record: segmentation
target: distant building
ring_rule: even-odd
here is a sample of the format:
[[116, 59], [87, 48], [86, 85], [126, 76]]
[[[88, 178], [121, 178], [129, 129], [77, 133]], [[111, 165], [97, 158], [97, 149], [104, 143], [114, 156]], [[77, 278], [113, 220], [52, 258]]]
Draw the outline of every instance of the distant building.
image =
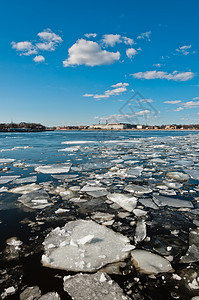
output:
[[143, 125], [137, 125], [137, 129], [143, 129]]
[[103, 124], [91, 125], [90, 124], [89, 129], [94, 129], [109, 130], [118, 130], [129, 129], [133, 127], [129, 124], [121, 123], [109, 123], [107, 124]]

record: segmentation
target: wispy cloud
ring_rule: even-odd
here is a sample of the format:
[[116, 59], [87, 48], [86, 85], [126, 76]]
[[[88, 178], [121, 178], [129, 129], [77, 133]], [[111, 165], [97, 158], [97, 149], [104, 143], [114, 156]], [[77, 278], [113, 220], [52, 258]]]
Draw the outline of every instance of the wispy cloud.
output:
[[94, 38], [98, 35], [95, 33], [88, 33], [90, 34], [86, 33], [88, 34], [84, 34], [85, 37], [89, 38], [93, 37]]
[[181, 111], [185, 109], [182, 107], [179, 107], [173, 111]]
[[176, 50], [175, 54], [181, 55], [185, 55], [185, 56], [191, 53], [191, 49], [192, 45], [186, 45], [182, 46], [176, 49], [175, 52]]
[[186, 108], [195, 108], [199, 107], [199, 101], [189, 101], [185, 103], [183, 103], [183, 106]]
[[139, 39], [143, 39], [149, 41], [151, 41], [150, 37], [151, 35], [151, 31], [146, 32], [142, 33], [136, 38]]
[[87, 93], [82, 96], [87, 97], [91, 97], [95, 99], [102, 99], [109, 98], [111, 96], [115, 96], [120, 95], [127, 91], [127, 88], [126, 87], [130, 85], [127, 83], [121, 83], [121, 82], [111, 86], [113, 89], [106, 90], [103, 94], [89, 94]]
[[154, 71], [139, 72], [137, 73], [131, 74], [134, 78], [141, 79], [151, 80], [152, 79], [162, 79], [178, 81], [187, 81], [193, 78], [196, 75], [192, 72], [181, 72], [175, 71], [171, 73], [163, 72], [164, 71], [159, 71], [154, 70]]
[[175, 100], [173, 101], [164, 101], [164, 103], [171, 104], [177, 104], [183, 101], [179, 100]]
[[102, 50], [99, 44], [95, 42], [91, 41], [88, 41], [84, 39], [78, 39], [76, 43], [71, 46], [68, 51], [68, 57], [67, 59], [63, 61], [63, 66], [66, 67], [84, 65], [94, 67], [92, 66], [107, 65], [112, 64], [120, 59], [120, 53], [119, 51], [115, 52], [109, 52], [105, 50]]

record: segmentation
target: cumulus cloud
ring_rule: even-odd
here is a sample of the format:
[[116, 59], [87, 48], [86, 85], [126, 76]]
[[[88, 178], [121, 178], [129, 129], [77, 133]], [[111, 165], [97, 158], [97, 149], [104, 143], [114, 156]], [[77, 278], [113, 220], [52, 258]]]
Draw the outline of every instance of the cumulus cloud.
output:
[[130, 58], [131, 58], [138, 53], [134, 48], [128, 48], [126, 51], [126, 55]]
[[15, 42], [13, 41], [11, 44], [13, 49], [14, 49], [19, 52], [20, 52], [20, 55], [28, 56], [39, 53], [39, 51], [54, 51], [57, 45], [63, 41], [61, 37], [53, 32], [49, 29], [46, 29], [41, 32], [40, 31], [37, 35], [40, 39], [41, 40], [37, 42], [33, 44], [33, 43], [29, 41]]
[[36, 45], [39, 50], [46, 51], [55, 51], [56, 45], [54, 42], [51, 42], [47, 43], [37, 43]]
[[177, 54], [182, 55], [186, 55], [190, 54], [190, 47], [191, 49], [192, 45], [185, 45], [183, 46], [182, 46], [175, 50], [177, 53]]
[[112, 64], [120, 59], [120, 53], [119, 51], [115, 52], [109, 52], [105, 50], [102, 50], [98, 43], [92, 41], [88, 41], [84, 39], [78, 39], [76, 43], [71, 46], [68, 51], [68, 58], [65, 60], [63, 62], [64, 67], [74, 66], [79, 65], [93, 66], [106, 65]]
[[93, 37], [94, 38], [98, 35], [95, 33], [91, 33], [83, 35], [88, 38]]
[[44, 31], [38, 33], [37, 35], [39, 36], [41, 40], [49, 42], [52, 42], [59, 43], [63, 41], [61, 37], [53, 32], [52, 31], [51, 29], [47, 29], [43, 30]]
[[41, 32], [37, 34], [41, 40], [42, 42], [36, 44], [36, 46], [39, 50], [46, 51], [55, 51], [56, 46], [62, 42], [63, 42], [62, 38], [58, 35], [53, 32], [49, 29], [46, 29]]
[[140, 72], [132, 74], [131, 74], [134, 78], [141, 79], [145, 79], [149, 80], [154, 79], [162, 79], [178, 81], [187, 81], [193, 78], [196, 75], [192, 72], [181, 72], [175, 71], [171, 73], [169, 73], [161, 71], [148, 71], [144, 72]]
[[142, 33], [136, 38], [139, 39], [143, 39], [149, 41], [151, 41], [150, 37], [151, 33], [151, 31], [146, 32]]
[[28, 56], [33, 54], [37, 54], [38, 52], [38, 51], [34, 45], [30, 42], [29, 41], [17, 42], [17, 43], [13, 41], [11, 44], [13, 49], [17, 50], [16, 51], [20, 52], [20, 55], [23, 55]]
[[102, 42], [107, 46], [111, 46], [111, 47], [115, 46], [116, 43], [120, 43], [122, 42], [121, 35], [117, 34], [105, 34], [103, 37]]
[[130, 38], [123, 36], [122, 36], [118, 34], [106, 34], [104, 35], [103, 36], [102, 43], [106, 46], [110, 46], [112, 47], [116, 45], [116, 43], [123, 43], [127, 45], [131, 45], [134, 44], [134, 40]]
[[177, 104], [181, 102], [181, 100], [175, 100], [173, 101], [164, 101], [164, 103], [171, 104]]
[[38, 63], [42, 62], [46, 61], [45, 60], [44, 56], [40, 55], [38, 55], [34, 57], [33, 60]]

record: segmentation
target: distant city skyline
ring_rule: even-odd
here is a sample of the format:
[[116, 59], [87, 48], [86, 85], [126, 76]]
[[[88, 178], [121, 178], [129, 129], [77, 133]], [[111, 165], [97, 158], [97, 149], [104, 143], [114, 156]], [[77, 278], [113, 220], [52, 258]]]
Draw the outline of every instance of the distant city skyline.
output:
[[110, 122], [124, 122], [128, 123], [157, 125], [168, 124], [199, 124], [199, 42], [197, 36], [199, 3], [193, 0], [171, 1], [146, 0], [136, 1], [103, 1], [98, 2], [84, 1], [43, 1], [25, 2], [20, 0], [2, 3], [2, 16], [0, 21], [2, 30], [0, 41], [1, 50], [0, 87], [0, 123], [18, 122], [32, 122], [41, 123], [47, 126], [86, 125]]

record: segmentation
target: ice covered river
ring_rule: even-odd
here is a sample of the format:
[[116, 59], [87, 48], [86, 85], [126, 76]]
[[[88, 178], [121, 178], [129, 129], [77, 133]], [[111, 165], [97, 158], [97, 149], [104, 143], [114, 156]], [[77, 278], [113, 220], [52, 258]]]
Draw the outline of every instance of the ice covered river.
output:
[[187, 131], [56, 131], [37, 133], [0, 133], [0, 295], [1, 299], [40, 300], [70, 299], [79, 300], [97, 299], [116, 300], [126, 299], [143, 300], [163, 300], [170, 299], [199, 300], [199, 133]]

